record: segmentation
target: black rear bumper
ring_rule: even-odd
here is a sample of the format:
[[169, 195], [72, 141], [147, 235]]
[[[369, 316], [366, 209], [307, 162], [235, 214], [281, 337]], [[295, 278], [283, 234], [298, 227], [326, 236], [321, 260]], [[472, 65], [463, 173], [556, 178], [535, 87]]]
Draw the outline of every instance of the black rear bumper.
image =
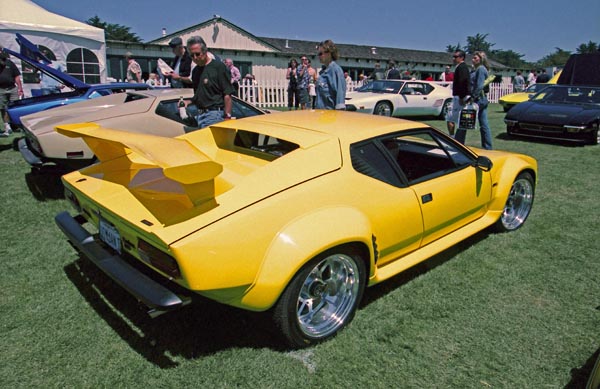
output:
[[81, 226], [82, 218], [74, 218], [66, 211], [58, 214], [55, 218], [56, 223], [76, 249], [82, 253], [102, 271], [128, 292], [151, 309], [148, 313], [154, 317], [187, 304], [191, 299], [179, 296], [161, 284], [155, 281], [128, 263], [118, 255], [110, 252], [106, 249], [86, 230]]

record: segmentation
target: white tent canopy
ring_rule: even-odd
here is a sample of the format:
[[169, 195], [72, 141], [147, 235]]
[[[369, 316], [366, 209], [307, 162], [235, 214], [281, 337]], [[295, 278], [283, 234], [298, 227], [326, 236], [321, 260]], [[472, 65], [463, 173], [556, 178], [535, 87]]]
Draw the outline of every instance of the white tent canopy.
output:
[[[31, 42], [37, 45], [43, 45], [52, 51], [59, 63], [65, 64], [69, 55], [69, 63], [67, 68], [71, 74], [78, 76], [78, 72], [69, 70], [82, 68], [82, 76], [87, 76], [84, 69], [91, 69], [85, 65], [97, 60], [99, 70], [100, 82], [106, 82], [106, 47], [104, 30], [86, 24], [48, 11], [29, 0], [1, 0], [0, 13], [0, 45], [15, 51], [19, 51], [19, 46], [15, 39], [15, 34], [20, 33]], [[92, 58], [85, 49], [91, 51], [96, 58]], [[82, 58], [80, 67], [77, 62], [76, 57]], [[88, 55], [76, 55], [85, 51]]]

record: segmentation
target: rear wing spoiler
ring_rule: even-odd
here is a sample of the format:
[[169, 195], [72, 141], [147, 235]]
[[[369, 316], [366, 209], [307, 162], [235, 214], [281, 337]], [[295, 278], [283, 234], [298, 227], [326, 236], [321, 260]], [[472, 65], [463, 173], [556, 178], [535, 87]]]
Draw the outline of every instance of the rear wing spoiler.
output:
[[112, 161], [130, 154], [130, 158], [123, 158], [123, 166], [116, 164], [124, 169], [130, 167], [133, 159], [148, 167], [158, 167], [162, 169], [164, 176], [181, 184], [192, 202], [196, 204], [204, 201], [208, 198], [214, 198], [214, 191], [212, 194], [206, 193], [207, 187], [206, 183], [211, 181], [223, 171], [223, 166], [212, 160], [205, 154], [186, 140], [179, 138], [168, 138], [154, 135], [135, 133], [105, 128], [95, 123], [59, 124], [55, 130], [61, 134], [73, 138], [81, 137], [101, 162]]

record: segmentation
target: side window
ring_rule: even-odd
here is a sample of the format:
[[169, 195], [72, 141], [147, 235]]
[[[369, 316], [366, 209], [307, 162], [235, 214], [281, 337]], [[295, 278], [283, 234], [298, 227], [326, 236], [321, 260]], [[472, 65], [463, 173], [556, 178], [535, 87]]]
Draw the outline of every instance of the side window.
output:
[[109, 90], [107, 89], [103, 89], [101, 90], [96, 90], [91, 93], [89, 97], [91, 99], [103, 96], [107, 96], [113, 93]]
[[384, 182], [394, 186], [402, 186], [401, 182], [392, 165], [375, 143], [371, 141], [351, 146], [351, 160], [353, 168], [358, 172], [365, 175]]
[[421, 84], [422, 92], [423, 95], [427, 95], [432, 92], [434, 88], [429, 84]]
[[191, 99], [184, 99], [186, 103], [187, 108], [186, 109], [188, 117], [184, 119], [181, 118], [179, 114], [179, 109], [178, 105], [179, 99], [172, 100], [165, 100], [160, 102], [154, 112], [158, 115], [190, 127], [196, 127], [197, 123], [195, 118], [198, 112], [193, 112], [191, 108], [195, 108], [195, 104], [191, 104]]
[[393, 158], [398, 164], [410, 184], [421, 182], [463, 168], [471, 163], [470, 157], [458, 148], [429, 132], [423, 132], [397, 136], [382, 140], [383, 144]]
[[255, 109], [250, 106], [244, 104], [235, 99], [232, 99], [232, 117], [237, 118], [241, 118], [255, 116], [261, 114], [261, 112]]

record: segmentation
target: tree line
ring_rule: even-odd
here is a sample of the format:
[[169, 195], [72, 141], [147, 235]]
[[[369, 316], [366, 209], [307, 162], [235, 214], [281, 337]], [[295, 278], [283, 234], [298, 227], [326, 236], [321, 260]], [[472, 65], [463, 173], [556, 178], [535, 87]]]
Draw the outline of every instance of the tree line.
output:
[[[489, 42], [487, 38], [489, 34], [478, 34], [474, 36], [467, 36], [467, 42], [464, 47], [459, 43], [456, 45], [450, 45], [446, 46], [446, 52], [454, 52], [457, 50], [462, 50], [470, 54], [476, 51], [484, 51], [490, 58], [511, 68], [521, 68], [525, 69], [534, 68], [561, 67], [565, 65], [572, 52], [556, 47], [554, 52], [547, 55], [536, 62], [528, 62], [523, 59], [524, 55], [512, 50], [493, 49], [494, 43]], [[589, 42], [580, 44], [576, 49], [575, 53], [579, 54], [599, 52], [600, 48], [600, 44], [590, 40]]]

